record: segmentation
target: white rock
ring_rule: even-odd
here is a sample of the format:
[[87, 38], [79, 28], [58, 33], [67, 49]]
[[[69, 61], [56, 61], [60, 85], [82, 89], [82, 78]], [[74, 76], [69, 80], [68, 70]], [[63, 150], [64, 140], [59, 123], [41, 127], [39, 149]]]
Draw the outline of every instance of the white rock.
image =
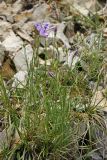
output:
[[66, 48], [70, 48], [70, 46], [69, 42], [67, 38], [64, 34], [64, 30], [66, 26], [65, 25], [63, 21], [62, 23], [58, 24], [57, 29], [56, 38], [60, 39], [64, 44]]
[[5, 49], [5, 46], [4, 48], [1, 42], [0, 43], [0, 65], [1, 67], [5, 56], [5, 51], [4, 53]]
[[6, 130], [2, 130], [4, 131], [0, 132], [0, 153], [3, 151], [4, 145], [8, 144], [7, 143], [7, 139]]
[[22, 29], [24, 31], [29, 35], [31, 35], [31, 34], [34, 29], [34, 27], [35, 21], [29, 21], [25, 23], [21, 26], [21, 29], [19, 25], [20, 31]]
[[33, 56], [33, 50], [30, 44], [28, 45], [27, 45], [17, 52], [15, 54], [13, 61], [16, 67], [16, 70], [18, 71], [22, 70], [20, 71], [27, 71], [28, 70], [28, 66], [29, 66]]
[[18, 0], [13, 4], [12, 8], [12, 12], [15, 13], [17, 13], [21, 11], [22, 7], [23, 7], [22, 0]]
[[33, 38], [28, 35], [23, 29], [23, 31], [17, 30], [16, 32], [18, 36], [19, 36], [23, 39], [31, 43], [33, 40]]
[[0, 21], [0, 38], [1, 36], [3, 40], [5, 40], [7, 36], [8, 36], [10, 31], [12, 28], [11, 24], [8, 22], [4, 21]]
[[65, 62], [67, 57], [67, 55], [66, 51], [63, 51], [65, 50], [61, 47], [57, 47], [59, 48], [56, 50], [57, 57], [60, 63], [61, 62]]
[[3, 45], [6, 49], [6, 51], [13, 52], [17, 51], [23, 46], [23, 42], [20, 37], [16, 36], [14, 32], [12, 31], [10, 31], [8, 36], [6, 38], [2, 43]]
[[79, 60], [80, 59], [79, 56], [75, 55], [76, 53], [76, 51], [68, 51], [67, 59], [65, 63], [63, 64], [67, 64], [70, 68], [71, 66], [73, 70], [74, 66], [75, 68], [75, 65]]
[[14, 80], [12, 84], [12, 88], [23, 88], [26, 84], [27, 77], [28, 73], [27, 71], [20, 71], [18, 72], [14, 75], [13, 80]]
[[79, 56], [74, 56], [72, 63], [72, 69], [75, 67], [76, 63], [80, 60]]
[[100, 107], [100, 109], [105, 110], [107, 111], [107, 101], [105, 97], [104, 97], [102, 92], [100, 91], [96, 91], [93, 96], [92, 99], [92, 103], [91, 101], [92, 104], [91, 105], [98, 107]]
[[86, 37], [86, 39], [84, 39], [86, 45], [91, 49], [95, 49], [97, 47], [94, 45], [98, 43], [98, 38], [96, 34], [94, 33], [92, 33], [92, 34]]
[[86, 8], [77, 4], [74, 5], [74, 6], [76, 10], [78, 10], [82, 15], [87, 16], [88, 16], [89, 10]]
[[44, 3], [43, 4], [34, 6], [34, 10], [31, 18], [33, 21], [40, 22], [42, 19], [43, 21], [49, 16], [50, 12], [50, 9], [49, 11], [50, 6], [48, 4]]
[[52, 59], [50, 59], [46, 60], [46, 61], [39, 58], [39, 64], [41, 65], [45, 65], [50, 66], [52, 62]]
[[2, 12], [7, 9], [7, 5], [6, 4], [3, 0], [0, 4], [0, 14], [4, 13]]
[[74, 9], [75, 11], [75, 9], [80, 13], [85, 16], [88, 16], [88, 14], [91, 10], [91, 12], [95, 11], [96, 5], [97, 5], [97, 1], [95, 0], [73, 0], [73, 3], [71, 4], [73, 4], [71, 8], [71, 10]]

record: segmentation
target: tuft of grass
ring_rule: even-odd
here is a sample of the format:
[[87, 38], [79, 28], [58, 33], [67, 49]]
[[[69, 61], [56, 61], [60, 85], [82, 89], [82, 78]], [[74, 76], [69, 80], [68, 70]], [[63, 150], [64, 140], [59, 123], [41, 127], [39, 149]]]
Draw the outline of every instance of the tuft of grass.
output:
[[[39, 64], [38, 52], [38, 48], [40, 44], [39, 40], [36, 38], [36, 47], [34, 47], [34, 56], [30, 65], [28, 69], [27, 85], [20, 89], [18, 88], [12, 89], [10, 85], [5, 84], [3, 79], [4, 78], [0, 77], [0, 101], [2, 106], [0, 110], [0, 117], [5, 118], [4, 129], [6, 132], [8, 139], [4, 146], [0, 155], [3, 160], [47, 160], [82, 159], [88, 159], [92, 153], [97, 150], [95, 147], [98, 141], [99, 143], [99, 138], [96, 133], [100, 130], [101, 132], [105, 132], [105, 123], [102, 115], [96, 106], [92, 106], [91, 100], [93, 95], [93, 89], [89, 88], [90, 81], [96, 82], [99, 84], [103, 78], [101, 70], [103, 64], [103, 60], [101, 54], [101, 47], [102, 37], [99, 44], [97, 43], [93, 49], [85, 48], [81, 57], [80, 62], [77, 63], [74, 69], [70, 68], [66, 66], [62, 66], [58, 60], [54, 59], [53, 60], [51, 65], [47, 67], [46, 62], [43, 66]], [[82, 60], [85, 64], [86, 68], [84, 70], [84, 65], [81, 64]], [[81, 44], [78, 38], [78, 44]]]

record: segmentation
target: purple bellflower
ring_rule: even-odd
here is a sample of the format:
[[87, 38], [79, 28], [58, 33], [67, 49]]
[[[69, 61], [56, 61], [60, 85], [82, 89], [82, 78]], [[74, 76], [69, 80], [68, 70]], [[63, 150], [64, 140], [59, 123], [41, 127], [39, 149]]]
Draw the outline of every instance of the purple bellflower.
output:
[[48, 37], [48, 35], [49, 35], [51, 31], [55, 31], [56, 27], [56, 26], [49, 23], [50, 22], [45, 22], [43, 23], [35, 23], [35, 27], [38, 31], [40, 35], [44, 37]]

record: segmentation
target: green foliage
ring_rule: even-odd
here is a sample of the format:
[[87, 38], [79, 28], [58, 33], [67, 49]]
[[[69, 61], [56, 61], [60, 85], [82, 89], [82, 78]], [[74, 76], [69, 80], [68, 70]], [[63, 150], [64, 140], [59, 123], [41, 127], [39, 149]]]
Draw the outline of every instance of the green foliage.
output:
[[[66, 66], [62, 66], [57, 60], [53, 60], [51, 66], [46, 66], [46, 64], [42, 66], [39, 64], [38, 53], [38, 48], [40, 44], [39, 37], [36, 41], [36, 48], [34, 45], [34, 56], [29, 69], [28, 70], [28, 77], [26, 86], [21, 89], [16, 88], [12, 90], [9, 85], [4, 84], [2, 77], [0, 77], [0, 101], [2, 105], [0, 112], [0, 117], [4, 117], [6, 121], [5, 127], [7, 131], [8, 138], [12, 138], [11, 143], [4, 145], [4, 149], [0, 154], [0, 158], [4, 160], [48, 160], [81, 159], [86, 159], [90, 158], [91, 153], [95, 151], [95, 145], [99, 139], [97, 139], [96, 132], [98, 130], [104, 131], [105, 128], [102, 116], [98, 111], [97, 107], [93, 106], [91, 103], [91, 99], [93, 95], [93, 90], [89, 88], [90, 81], [99, 83], [104, 78], [101, 71], [103, 63], [101, 49], [105, 47], [101, 44], [102, 40], [98, 43], [95, 40], [94, 47], [90, 48], [86, 47], [84, 49], [79, 63], [77, 63], [74, 69], [70, 68]], [[77, 38], [77, 44], [85, 43]], [[88, 20], [87, 25], [93, 25]], [[82, 64], [82, 60], [85, 64], [85, 70]], [[94, 30], [97, 26], [93, 26]], [[107, 95], [105, 91], [105, 96]], [[96, 23], [95, 25], [100, 23]]]

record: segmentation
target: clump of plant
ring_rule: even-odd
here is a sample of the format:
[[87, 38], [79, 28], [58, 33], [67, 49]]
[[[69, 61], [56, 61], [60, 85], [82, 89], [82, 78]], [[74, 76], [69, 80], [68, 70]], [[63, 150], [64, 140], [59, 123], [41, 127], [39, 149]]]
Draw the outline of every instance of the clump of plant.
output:
[[[30, 65], [28, 68], [28, 73], [27, 84], [21, 89], [16, 88], [11, 90], [11, 86], [6, 85], [0, 76], [0, 99], [2, 106], [0, 114], [5, 117], [6, 122], [5, 125], [5, 129], [7, 134], [8, 140], [5, 144], [0, 155], [3, 160], [31, 160], [35, 159], [40, 160], [48, 160], [81, 159], [86, 159], [90, 158], [90, 155], [94, 152], [96, 148], [96, 144], [99, 140], [96, 134], [100, 129], [103, 133], [105, 128], [104, 124], [103, 117], [98, 111], [97, 107], [92, 105], [91, 101], [92, 95], [92, 91], [89, 87], [89, 81], [99, 81], [99, 74], [102, 64], [102, 60], [96, 52], [89, 55], [87, 54], [81, 57], [80, 61], [82, 60], [86, 63], [87, 67], [85, 71], [82, 65], [81, 67], [81, 62], [77, 63], [74, 69], [66, 66], [62, 67], [59, 61], [55, 59], [53, 60], [51, 65], [48, 67], [45, 62], [43, 66], [39, 65], [38, 50], [39, 45], [41, 45], [37, 38], [36, 41], [36, 48], [34, 45], [34, 56]], [[50, 24], [44, 23], [43, 30], [41, 28], [40, 24], [36, 24], [37, 30], [41, 33], [40, 35], [47, 37], [49, 33], [50, 29]], [[44, 33], [48, 30], [48, 34]], [[55, 29], [52, 25], [51, 28]]]

